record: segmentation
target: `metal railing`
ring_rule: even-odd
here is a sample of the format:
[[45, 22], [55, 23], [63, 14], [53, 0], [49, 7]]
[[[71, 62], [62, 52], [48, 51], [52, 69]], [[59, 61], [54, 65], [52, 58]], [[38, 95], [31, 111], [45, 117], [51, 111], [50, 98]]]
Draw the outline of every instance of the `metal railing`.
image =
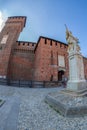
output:
[[57, 87], [62, 85], [62, 82], [60, 81], [39, 81], [25, 80], [16, 80], [6, 79], [0, 78], [0, 85], [5, 85], [19, 87], [23, 87], [36, 88], [43, 88], [47, 87], [45, 88], [50, 87]]

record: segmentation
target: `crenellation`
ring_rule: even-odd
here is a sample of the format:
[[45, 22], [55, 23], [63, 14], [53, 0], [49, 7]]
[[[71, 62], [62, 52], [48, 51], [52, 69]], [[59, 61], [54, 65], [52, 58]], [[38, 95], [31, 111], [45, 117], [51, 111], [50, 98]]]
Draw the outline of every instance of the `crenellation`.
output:
[[21, 41], [17, 41], [16, 44], [15, 48], [18, 49], [29, 50], [33, 50], [34, 51], [36, 44], [36, 43], [27, 42]]
[[13, 26], [10, 28], [15, 27], [16, 27], [20, 26], [20, 30], [21, 32], [24, 27], [25, 27], [26, 21], [26, 17], [25, 16], [21, 17], [23, 16], [15, 16], [13, 17], [8, 17], [7, 22], [6, 20], [6, 24], [9, 28], [9, 26]]

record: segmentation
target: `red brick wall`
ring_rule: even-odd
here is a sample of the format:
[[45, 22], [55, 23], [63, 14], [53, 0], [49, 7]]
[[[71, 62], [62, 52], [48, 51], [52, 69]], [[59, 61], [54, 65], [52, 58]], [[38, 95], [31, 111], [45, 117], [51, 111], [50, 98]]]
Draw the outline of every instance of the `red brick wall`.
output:
[[[42, 48], [41, 48], [41, 42], [44, 42], [42, 40], [38, 42], [38, 44], [36, 45], [37, 46], [37, 49], [35, 49], [35, 61], [34, 61], [34, 69], [36, 70], [34, 71], [34, 80], [36, 80], [39, 81], [40, 80], [40, 76], [42, 76], [40, 75], [40, 69], [41, 69], [40, 67], [41, 67], [40, 64], [41, 63], [41, 50]], [[38, 45], [38, 46], [37, 45]]]
[[27, 42], [16, 42], [16, 46], [15, 46], [13, 54], [11, 58], [10, 69], [10, 77], [11, 79], [20, 80], [18, 79], [25, 80], [33, 80], [34, 66], [34, 48], [36, 44]]
[[28, 50], [34, 51], [36, 44], [37, 43], [23, 41], [17, 41], [15, 44], [14, 49], [21, 50], [29, 51]]
[[[39, 42], [36, 49], [35, 54], [35, 78], [34, 76], [35, 80], [44, 81], [42, 80], [49, 81], [50, 81], [52, 74], [53, 76], [53, 80], [56, 81], [58, 80], [58, 67], [59, 69], [58, 62], [58, 55], [63, 55], [65, 57], [65, 61], [66, 67], [63, 69], [66, 69], [65, 74], [67, 77], [68, 73], [68, 63], [67, 54], [68, 56], [67, 51], [67, 45], [57, 42], [57, 41], [42, 37], [39, 40]], [[60, 44], [62, 44], [61, 48], [60, 45]], [[52, 58], [51, 54], [52, 56], [53, 54], [53, 59]], [[51, 63], [52, 61], [53, 60], [53, 64]]]

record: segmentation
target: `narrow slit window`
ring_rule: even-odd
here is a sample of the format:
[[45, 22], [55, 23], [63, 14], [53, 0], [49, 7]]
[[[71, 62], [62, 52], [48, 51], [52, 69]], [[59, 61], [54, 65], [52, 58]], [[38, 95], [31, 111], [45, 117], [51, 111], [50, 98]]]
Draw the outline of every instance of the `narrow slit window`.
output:
[[51, 50], [51, 65], [53, 65], [53, 52]]
[[50, 46], [52, 46], [52, 39], [50, 42]]

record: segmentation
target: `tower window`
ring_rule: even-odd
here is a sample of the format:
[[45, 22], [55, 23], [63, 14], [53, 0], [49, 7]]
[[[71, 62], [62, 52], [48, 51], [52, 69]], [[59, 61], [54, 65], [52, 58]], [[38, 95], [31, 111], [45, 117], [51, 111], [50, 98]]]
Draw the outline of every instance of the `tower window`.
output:
[[1, 41], [1, 44], [6, 44], [8, 37], [8, 35], [4, 35]]

